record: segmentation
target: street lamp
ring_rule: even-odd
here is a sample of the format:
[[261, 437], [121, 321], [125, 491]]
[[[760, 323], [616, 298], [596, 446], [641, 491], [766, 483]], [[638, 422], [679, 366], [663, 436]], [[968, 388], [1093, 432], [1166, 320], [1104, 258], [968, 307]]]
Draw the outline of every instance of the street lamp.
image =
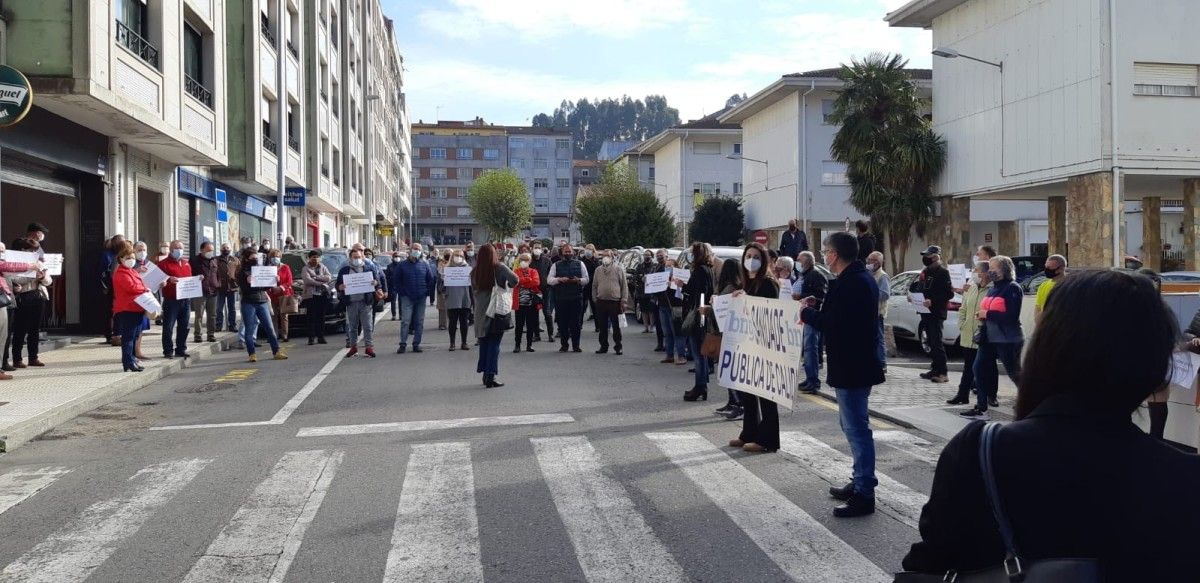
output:
[[[764, 191], [769, 191], [769, 162], [767, 161], [749, 158], [739, 155], [729, 155], [725, 158], [735, 160], [744, 160], [763, 164], [765, 167]], [[745, 192], [743, 188], [742, 196], [744, 200]]]
[[376, 231], [374, 190], [372, 186], [373, 178], [371, 165], [374, 161], [372, 147], [373, 137], [370, 130], [371, 102], [382, 98], [377, 94], [367, 94], [364, 99], [365, 112], [362, 127], [364, 133], [366, 170], [364, 175], [363, 184], [365, 193], [364, 200], [364, 211], [369, 218], [368, 236], [367, 241], [372, 243], [373, 248], [377, 239]]
[[958, 58], [962, 58], [993, 66], [1003, 71], [1003, 62], [998, 63], [963, 54], [954, 49], [946, 47], [937, 47], [931, 53], [936, 56], [949, 59]]

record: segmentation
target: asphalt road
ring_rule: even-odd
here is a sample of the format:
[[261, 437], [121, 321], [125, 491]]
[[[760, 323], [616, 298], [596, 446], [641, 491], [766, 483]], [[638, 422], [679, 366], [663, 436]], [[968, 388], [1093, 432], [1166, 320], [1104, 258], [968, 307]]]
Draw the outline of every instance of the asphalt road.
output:
[[623, 356], [593, 354], [597, 338], [585, 324], [584, 354], [559, 354], [554, 343], [540, 342], [535, 353], [513, 354], [510, 333], [501, 355], [502, 388], [484, 389], [475, 370], [476, 350], [449, 353], [447, 335], [428, 323], [423, 354], [395, 355], [398, 324], [384, 319], [378, 326], [379, 357], [342, 359], [341, 337], [322, 347], [291, 343], [289, 360], [247, 364], [244, 353], [229, 351], [60, 427], [0, 460], [0, 581], [455, 581], [889, 581], [912, 541], [941, 443], [880, 423], [878, 513], [851, 521], [832, 518], [827, 488], [849, 476], [849, 453], [831, 403], [803, 397], [791, 413], [781, 410], [784, 447], [779, 453], [754, 455], [724, 447], [741, 425], [712, 415], [725, 393], [714, 385], [708, 402], [684, 403], [680, 395], [693, 384], [685, 367], [659, 364], [651, 336], [629, 327]]

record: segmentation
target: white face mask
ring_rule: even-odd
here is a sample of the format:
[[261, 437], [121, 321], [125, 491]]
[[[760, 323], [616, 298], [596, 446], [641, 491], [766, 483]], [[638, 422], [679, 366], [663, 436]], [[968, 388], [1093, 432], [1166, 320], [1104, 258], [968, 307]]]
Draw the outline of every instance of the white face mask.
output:
[[527, 261], [523, 261], [521, 262], [520, 263], [520, 267], [523, 268], [529, 268], [531, 262]]
[[539, 249], [535, 249], [532, 251], [533, 257], [537, 258], [541, 256], [543, 252], [542, 249], [538, 248]]
[[868, 267], [871, 272], [877, 272], [880, 268], [880, 266], [874, 263], [869, 263]]
[[167, 255], [170, 251], [169, 247], [160, 247], [160, 255]]
[[139, 261], [143, 261], [145, 260], [147, 256], [147, 252], [145, 251], [136, 251], [135, 254], [135, 258]]
[[129, 258], [131, 259], [126, 259], [121, 263], [127, 268], [128, 268], [132, 269], [135, 265], [136, 263], [135, 259]]
[[466, 252], [466, 256], [469, 257], [474, 257], [475, 253], [473, 250], [467, 250]]
[[364, 259], [360, 258], [355, 258], [351, 260], [351, 264], [356, 267], [362, 267], [365, 263]]
[[264, 242], [262, 246], [264, 249], [268, 249], [268, 251], [271, 247], [271, 244], [268, 242]]
[[207, 251], [203, 253], [203, 257], [206, 259], [211, 259], [215, 256], [213, 251]]
[[263, 257], [257, 254], [252, 257], [255, 262], [256, 263], [260, 265], [263, 263]]
[[463, 257], [459, 256], [454, 256], [451, 261], [453, 265], [461, 265], [465, 264], [465, 260]]
[[37, 242], [42, 242], [45, 238], [45, 234], [39, 231], [38, 230], [36, 237]]
[[602, 258], [602, 263], [607, 266], [612, 264], [612, 258], [607, 256], [606, 256]]
[[756, 274], [761, 267], [762, 263], [760, 259], [754, 258], [746, 258], [743, 263], [744, 267], [752, 276]]

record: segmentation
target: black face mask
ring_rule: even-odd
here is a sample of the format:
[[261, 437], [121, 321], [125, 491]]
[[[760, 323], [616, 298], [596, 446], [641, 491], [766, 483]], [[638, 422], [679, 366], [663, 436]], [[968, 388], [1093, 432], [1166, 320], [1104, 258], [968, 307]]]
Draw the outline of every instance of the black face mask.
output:
[[927, 256], [922, 258], [922, 263], [926, 266], [931, 266], [934, 262], [933, 258]]
[[1057, 270], [1047, 268], [1043, 270], [1046, 277], [1051, 279], [1055, 278], [1058, 274]]

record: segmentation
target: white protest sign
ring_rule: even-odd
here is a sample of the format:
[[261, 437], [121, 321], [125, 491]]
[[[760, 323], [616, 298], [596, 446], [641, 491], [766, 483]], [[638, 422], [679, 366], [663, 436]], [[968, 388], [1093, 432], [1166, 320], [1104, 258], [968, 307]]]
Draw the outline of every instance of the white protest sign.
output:
[[181, 300], [202, 297], [203, 293], [201, 282], [201, 276], [192, 276], [190, 277], [178, 278], [176, 284], [176, 299]]
[[145, 264], [146, 272], [139, 274], [147, 288], [151, 290], [157, 290], [162, 283], [168, 278], [167, 274], [160, 269], [153, 263], [148, 262]]
[[965, 265], [959, 264], [954, 264], [949, 266], [949, 273], [953, 289], [964, 289], [967, 281], [968, 275]]
[[343, 294], [347, 295], [352, 295], [368, 293], [373, 293], [375, 289], [375, 283], [373, 273], [369, 271], [364, 271], [360, 273], [349, 272], [342, 276], [342, 283], [344, 286]]
[[1171, 374], [1171, 384], [1177, 385], [1184, 388], [1189, 389], [1193, 387], [1200, 364], [1200, 356], [1185, 352], [1177, 352], [1173, 354], [1173, 366]]
[[[682, 268], [672, 268], [671, 279], [674, 280], [679, 280], [686, 285], [690, 279], [690, 271]], [[679, 289], [673, 281], [670, 284], [671, 289]]]
[[[15, 263], [35, 264], [40, 260], [37, 253], [32, 252], [16, 251], [9, 250], [5, 252], [5, 261]], [[36, 277], [36, 270], [28, 271], [14, 274], [19, 277]]]
[[277, 266], [251, 266], [251, 276], [250, 287], [255, 288], [267, 288], [276, 287], [278, 279]]
[[64, 259], [64, 255], [47, 253], [43, 257], [42, 261], [44, 262], [47, 275], [58, 277], [62, 274]]
[[666, 271], [661, 272], [646, 274], [645, 279], [644, 293], [649, 294], [658, 293], [666, 290], [670, 279], [671, 273]]
[[471, 285], [470, 276], [472, 268], [468, 266], [460, 267], [445, 267], [443, 275], [443, 282], [446, 287], [466, 287]]
[[784, 285], [780, 285], [779, 294], [779, 299], [784, 300], [792, 301], [792, 287], [788, 285], [788, 281], [785, 279], [780, 282]]
[[924, 304], [925, 298], [923, 293], [910, 293], [910, 303], [915, 307], [917, 314], [927, 314], [931, 311]]
[[767, 399], [791, 410], [801, 375], [802, 327], [797, 325], [799, 302], [754, 297], [743, 294], [735, 298], [731, 297], [726, 325], [722, 327], [723, 335], [717, 370], [720, 385]]
[[712, 309], [719, 329], [723, 331], [727, 325], [731, 311], [732, 296], [728, 294], [724, 295], [715, 295], [712, 299]]
[[151, 292], [145, 292], [135, 298], [135, 302], [147, 312], [149, 313], [156, 314], [161, 313], [162, 310], [161, 305]]

